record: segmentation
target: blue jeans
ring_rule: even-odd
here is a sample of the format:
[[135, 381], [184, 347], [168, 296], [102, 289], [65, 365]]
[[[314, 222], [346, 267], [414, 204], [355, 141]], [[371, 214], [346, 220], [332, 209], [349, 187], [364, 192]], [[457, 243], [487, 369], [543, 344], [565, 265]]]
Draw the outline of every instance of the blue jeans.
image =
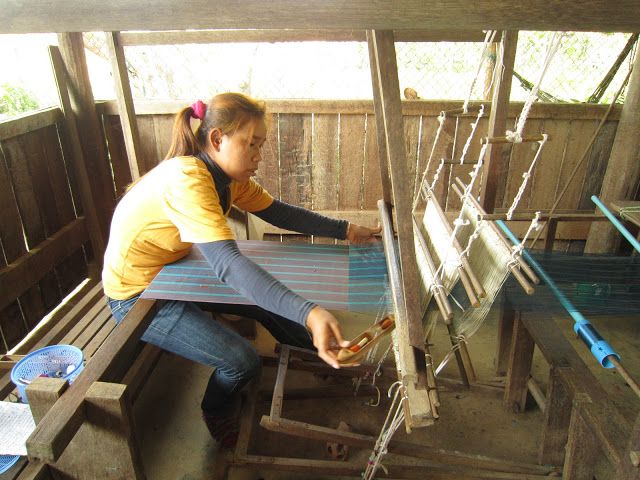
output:
[[[201, 407], [206, 414], [222, 415], [229, 413], [240, 390], [260, 373], [261, 361], [252, 343], [214, 319], [200, 307], [222, 313], [230, 313], [252, 318], [258, 321], [281, 343], [303, 348], [313, 349], [312, 339], [306, 328], [297, 323], [252, 305], [202, 304], [180, 301], [159, 301], [157, 313], [142, 336], [142, 340], [196, 362], [215, 368], [206, 388]], [[138, 295], [125, 300], [116, 300], [108, 298], [108, 304], [118, 325], [138, 299]]]

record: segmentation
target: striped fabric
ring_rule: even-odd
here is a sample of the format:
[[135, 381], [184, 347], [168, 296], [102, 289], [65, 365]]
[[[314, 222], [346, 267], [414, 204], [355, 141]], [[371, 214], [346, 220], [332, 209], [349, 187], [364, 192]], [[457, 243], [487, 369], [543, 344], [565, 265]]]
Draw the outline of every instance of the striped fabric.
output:
[[[388, 278], [385, 258], [382, 244], [378, 243], [362, 246], [346, 245], [298, 244], [257, 241], [237, 241], [240, 251], [295, 292], [327, 309], [366, 312], [388, 311]], [[188, 256], [174, 263], [165, 266], [141, 296], [146, 298], [182, 300], [213, 303], [250, 304], [248, 300], [217, 279], [196, 245]]]

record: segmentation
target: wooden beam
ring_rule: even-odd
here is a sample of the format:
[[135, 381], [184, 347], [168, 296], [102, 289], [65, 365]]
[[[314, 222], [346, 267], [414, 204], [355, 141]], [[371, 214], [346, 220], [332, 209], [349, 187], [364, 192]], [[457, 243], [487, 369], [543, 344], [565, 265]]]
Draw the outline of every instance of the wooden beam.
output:
[[59, 107], [53, 107], [44, 110], [40, 110], [36, 112], [30, 112], [21, 116], [0, 122], [0, 141], [2, 141], [28, 133], [57, 123], [63, 120], [63, 114]]
[[[304, 113], [327, 114], [374, 114], [374, 105], [372, 100], [315, 100], [293, 99], [268, 99], [267, 104], [268, 113], [300, 114]], [[535, 103], [530, 112], [528, 119], [547, 119], [552, 117], [556, 120], [601, 120], [608, 109], [608, 105], [584, 104], [573, 104]], [[460, 105], [460, 101], [426, 100], [402, 101], [402, 109], [403, 115], [420, 115], [437, 117], [441, 111], [450, 110]], [[161, 114], [172, 115], [186, 106], [185, 101], [177, 101], [137, 100], [135, 104], [136, 115], [157, 115]], [[98, 102], [96, 109], [103, 115], [119, 115], [117, 100]], [[506, 118], [513, 119], [522, 112], [523, 102], [510, 102]], [[622, 105], [615, 105], [609, 115], [608, 120], [618, 120], [622, 109]], [[470, 102], [469, 107], [470, 111], [476, 110], [482, 102]], [[485, 106], [485, 113], [491, 113], [491, 107]]]
[[387, 30], [456, 28], [466, 30], [528, 30], [609, 31], [632, 32], [640, 31], [640, 4], [635, 0], [589, 0], [560, 2], [553, 0], [530, 0], [524, 10], [519, 2], [512, 0], [498, 0], [476, 3], [471, 9], [466, 1], [444, 2], [437, 0], [400, 0], [389, 2], [326, 0], [321, 2], [285, 0], [270, 3], [268, 9], [262, 0], [248, 0], [230, 3], [222, 0], [192, 0], [186, 8], [176, 8], [174, 0], [155, 0], [152, 6], [145, 2], [86, 0], [69, 0], [62, 2], [47, 0], [15, 0], [4, 3], [0, 25], [0, 33], [28, 33], [49, 32], [202, 29], [248, 29], [258, 27], [268, 29], [370, 29]]
[[87, 170], [87, 166], [80, 142], [80, 138], [73, 109], [71, 104], [63, 60], [58, 47], [50, 46], [49, 52], [60, 101], [62, 111], [65, 119], [64, 124], [66, 134], [71, 152], [70, 159], [73, 167], [80, 192], [81, 199], [93, 250], [96, 257], [101, 257], [105, 248], [105, 233], [101, 227], [96, 209], [97, 208]]
[[58, 264], [88, 241], [88, 236], [84, 217], [80, 217], [67, 225], [32, 249], [27, 253], [5, 267], [0, 268], [0, 311], [37, 283]]
[[[308, 29], [266, 30], [254, 29], [232, 30], [226, 30], [168, 31], [156, 32], [121, 32], [121, 46], [160, 45], [231, 43], [256, 42], [266, 42], [271, 43], [286, 42], [324, 41], [333, 42], [366, 42], [366, 30], [338, 30]], [[399, 30], [394, 33], [397, 41], [408, 42], [483, 42], [484, 35], [481, 30], [471, 31], [440, 30]]]
[[[502, 33], [501, 45], [499, 49], [500, 55], [495, 69], [493, 78], [494, 90], [489, 118], [489, 124], [487, 134], [490, 137], [505, 135], [507, 117], [509, 108], [511, 88], [518, 36], [518, 32], [506, 31]], [[504, 181], [505, 173], [508, 167], [508, 157], [511, 147], [499, 144], [492, 144], [487, 147], [481, 179], [480, 194], [480, 203], [487, 213], [492, 213], [496, 202], [498, 188], [504, 188]]]
[[[95, 101], [89, 76], [83, 37], [80, 32], [58, 34], [58, 40], [60, 56], [62, 60], [70, 103], [75, 119], [79, 143], [84, 156], [84, 164], [87, 171], [91, 174], [88, 178], [100, 230], [102, 237], [107, 239], [112, 213], [115, 207], [115, 194], [103, 128], [95, 108]], [[101, 264], [104, 250], [99, 250], [95, 255], [97, 264]]]
[[384, 126], [383, 130], [378, 129], [379, 134], [384, 133], [383, 139], [378, 136], [378, 145], [386, 144], [386, 158], [380, 157], [381, 167], [387, 166], [391, 183], [391, 192], [385, 192], [385, 196], [392, 192], [392, 199], [388, 198], [383, 199], [388, 204], [392, 201], [397, 220], [398, 243], [401, 277], [401, 287], [404, 298], [404, 306], [396, 306], [403, 309], [410, 344], [415, 348], [424, 349], [425, 340], [419, 311], [420, 295], [413, 232], [412, 201], [412, 189], [403, 188], [404, 182], [414, 177], [410, 172], [404, 142], [404, 127], [401, 109], [397, 67], [393, 32], [372, 31], [370, 37], [369, 46], [375, 57], [375, 64], [372, 64], [372, 75], [374, 90], [374, 103], [379, 104], [380, 110], [377, 114], [377, 123]]
[[131, 177], [134, 181], [140, 177], [139, 159], [141, 155], [141, 150], [140, 141], [133, 99], [126, 64], [124, 49], [120, 41], [119, 32], [106, 32], [106, 41], [109, 53], [116, 90], [118, 109], [122, 126]]
[[[633, 66], [634, 70], [631, 75], [624, 104], [599, 197], [603, 202], [619, 200], [634, 200], [638, 192], [638, 185], [640, 181], [640, 128], [640, 49], [637, 49]], [[585, 253], [614, 253], [620, 243], [621, 238], [617, 230], [610, 224], [597, 223], [592, 225], [585, 248]]]

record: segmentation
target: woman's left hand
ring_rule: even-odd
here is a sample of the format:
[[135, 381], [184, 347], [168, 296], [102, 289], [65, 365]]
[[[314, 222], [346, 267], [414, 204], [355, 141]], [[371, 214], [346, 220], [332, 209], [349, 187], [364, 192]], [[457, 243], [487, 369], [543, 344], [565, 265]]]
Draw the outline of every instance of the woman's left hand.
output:
[[381, 232], [381, 225], [375, 228], [371, 228], [350, 223], [349, 222], [347, 230], [347, 239], [351, 243], [355, 244], [369, 242], [374, 240], [376, 235]]

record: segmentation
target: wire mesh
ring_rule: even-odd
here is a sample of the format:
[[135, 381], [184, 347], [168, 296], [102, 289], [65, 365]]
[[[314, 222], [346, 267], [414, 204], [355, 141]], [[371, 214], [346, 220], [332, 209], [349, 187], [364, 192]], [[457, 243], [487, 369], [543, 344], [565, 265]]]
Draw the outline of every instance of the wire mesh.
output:
[[[152, 46], [129, 46], [125, 48], [128, 69], [134, 97], [140, 99], [191, 99], [195, 97], [207, 98], [221, 91], [240, 91], [259, 98], [324, 99], [371, 99], [372, 93], [367, 45], [363, 42], [282, 42], [278, 43], [193, 44]], [[541, 85], [539, 100], [555, 102], [609, 102], [629, 69], [634, 56], [634, 49], [629, 46], [616, 71], [610, 71], [633, 35], [622, 33], [568, 32]], [[483, 50], [482, 42], [396, 42], [396, 51], [400, 87], [405, 99], [464, 99], [475, 77]], [[519, 32], [511, 100], [525, 100], [538, 77], [552, 32]], [[489, 98], [496, 53], [495, 45], [485, 53], [486, 58], [471, 96], [472, 101]], [[108, 57], [102, 33], [85, 34], [87, 49], [107, 61]]]

